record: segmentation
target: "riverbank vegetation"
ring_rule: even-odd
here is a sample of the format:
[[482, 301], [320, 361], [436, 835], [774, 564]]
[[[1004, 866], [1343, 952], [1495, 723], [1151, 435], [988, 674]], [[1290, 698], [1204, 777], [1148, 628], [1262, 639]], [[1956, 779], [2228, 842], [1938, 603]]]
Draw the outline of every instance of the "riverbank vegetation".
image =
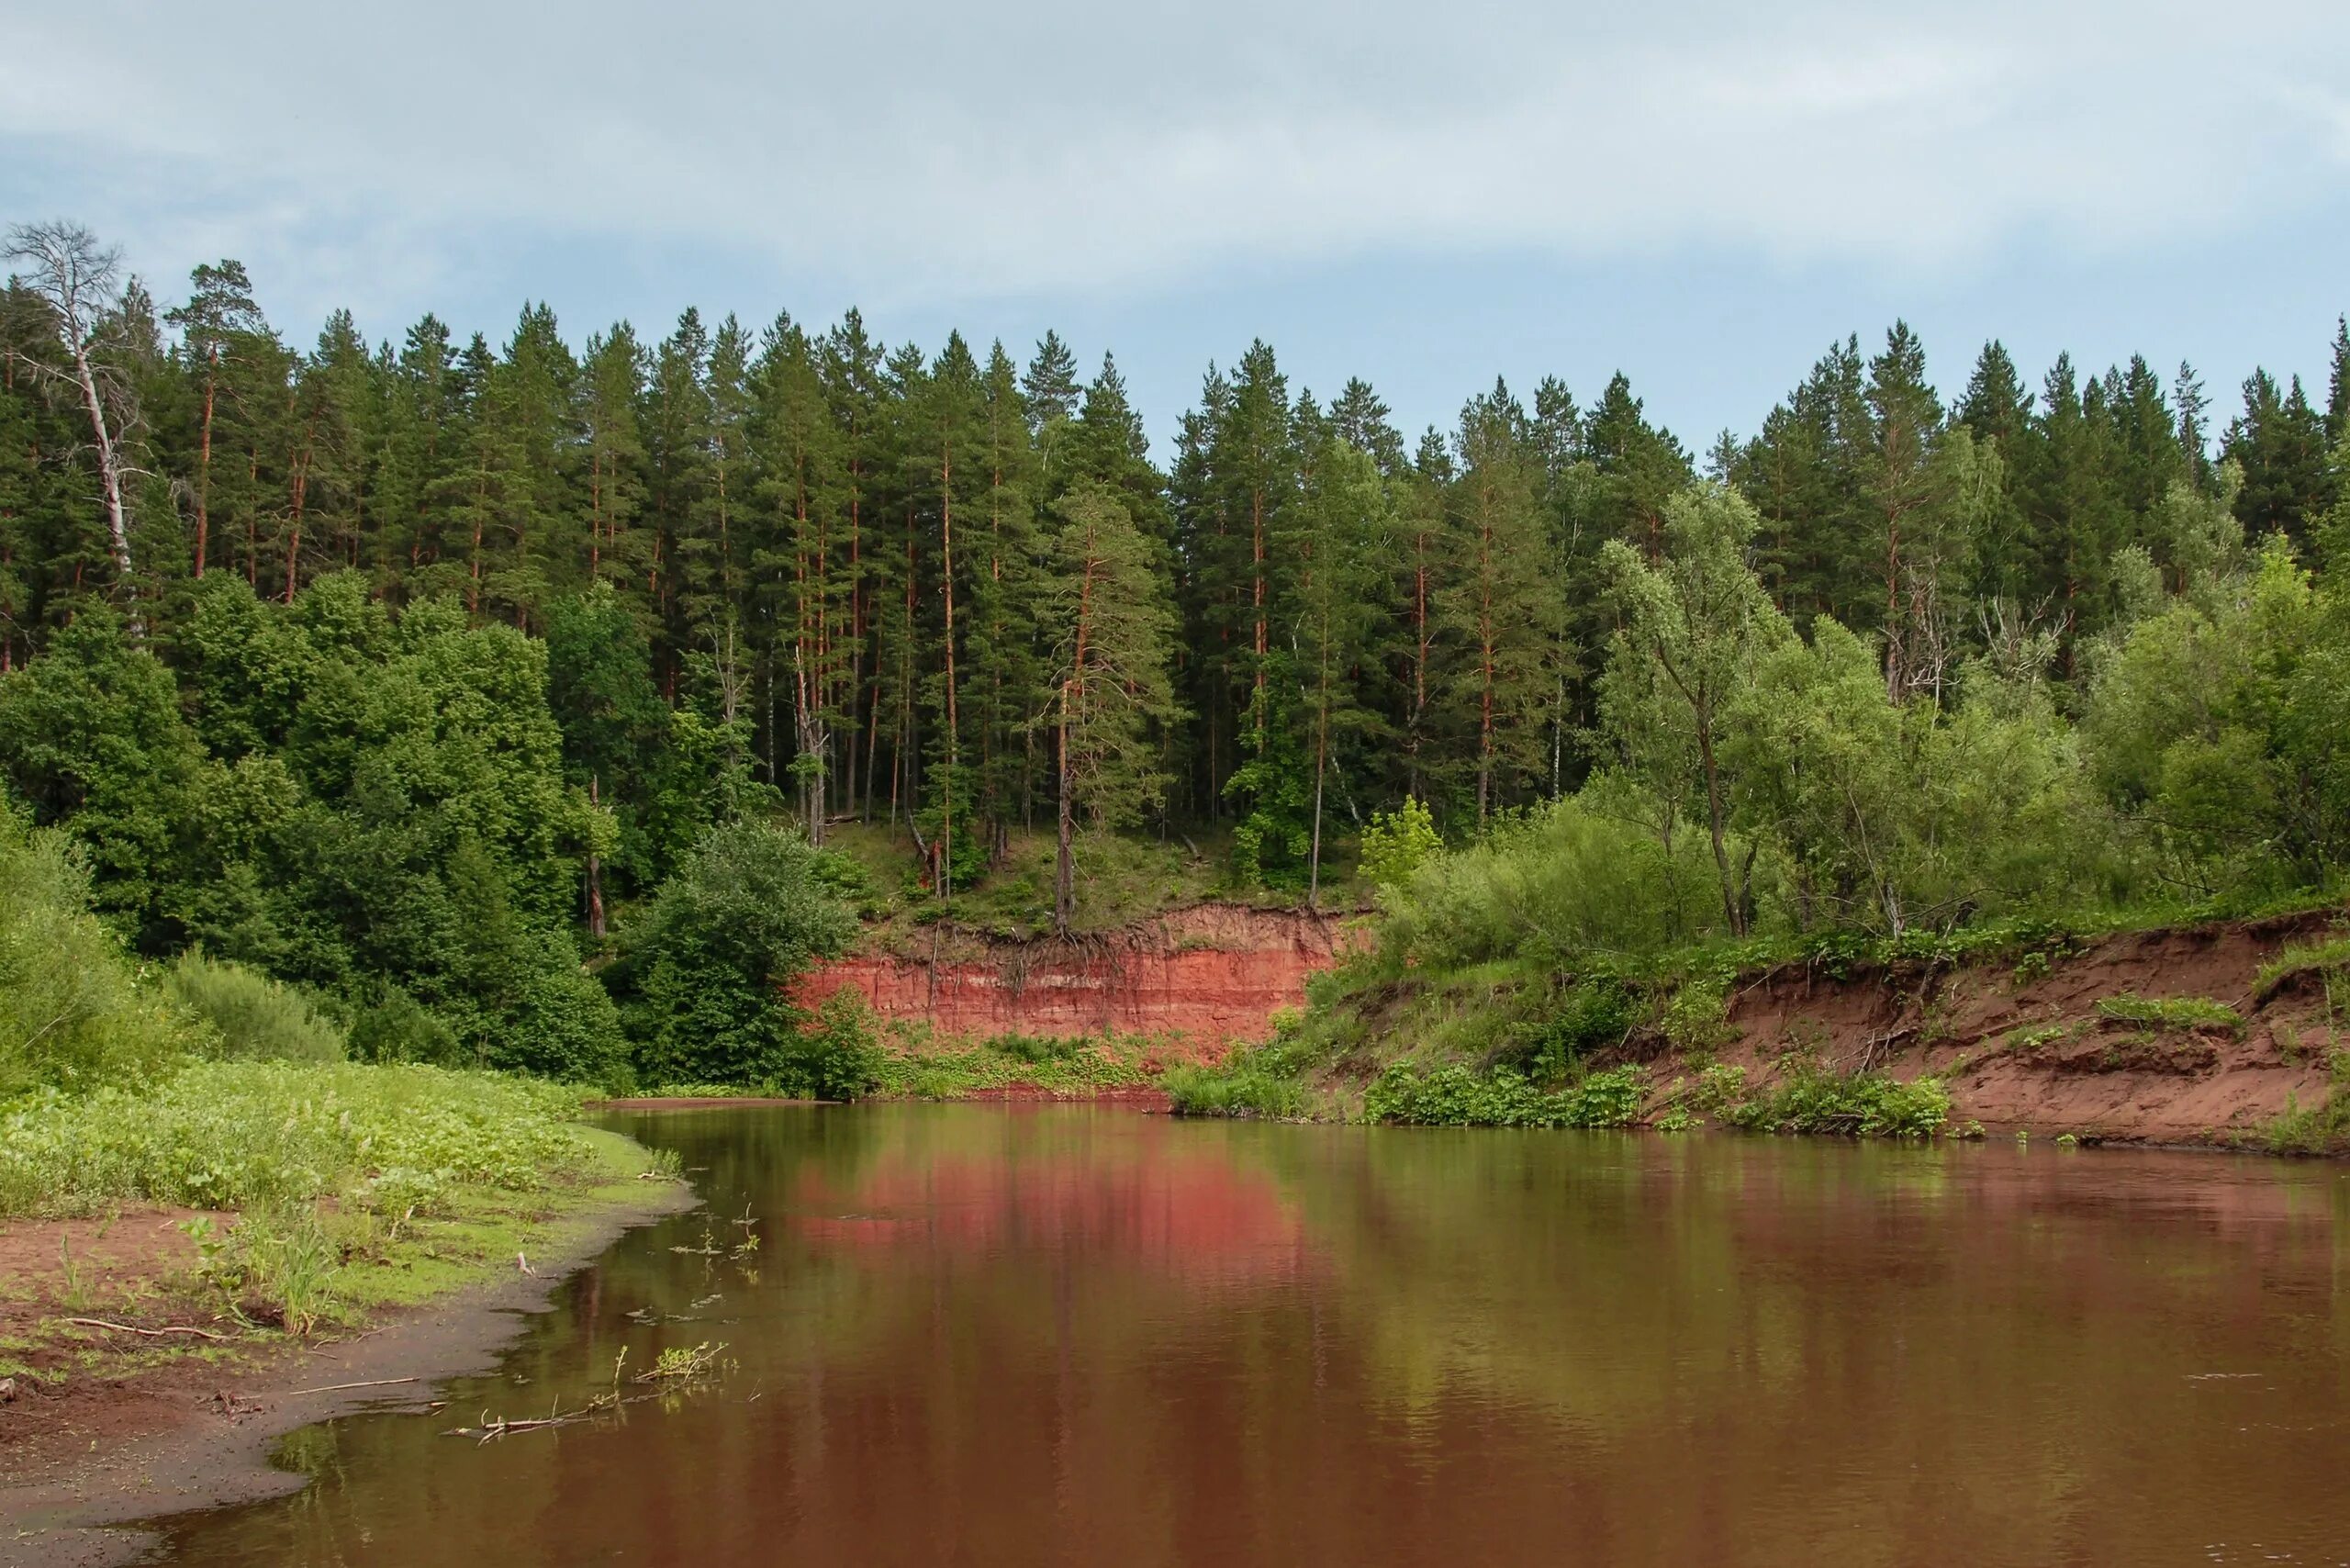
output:
[[[2225, 415], [2195, 371], [2055, 363], [2034, 386], [1996, 342], [1946, 397], [1909, 329], [1833, 343], [1752, 434], [1695, 452], [1650, 419], [1624, 375], [1584, 399], [1556, 380], [1469, 398], [1452, 429], [1407, 438], [1367, 384], [1307, 392], [1260, 342], [1213, 371], [1159, 462], [1108, 357], [1089, 380], [1053, 333], [1022, 363], [1001, 344], [886, 348], [853, 312], [831, 327], [684, 317], [656, 342], [622, 322], [576, 342], [537, 305], [498, 343], [427, 319], [379, 342], [338, 312], [305, 351], [265, 320], [244, 267], [224, 260], [159, 297], [70, 224], [17, 230], [0, 319], [0, 788], [80, 857], [101, 927], [160, 976], [118, 1011], [234, 1012], [241, 972], [295, 988], [281, 1039], [340, 1029], [354, 1059], [508, 1070], [617, 1088], [691, 1081], [846, 1096], [901, 1074], [856, 1018], [797, 1009], [790, 980], [852, 939], [851, 914], [1071, 935], [1207, 891], [1344, 908], [1375, 889], [1377, 930], [1294, 1030], [1225, 1076], [1186, 1074], [1186, 1101], [1274, 1104], [1301, 1073], [1361, 1100], [1400, 1058], [1388, 1110], [1493, 1101], [1495, 1119], [1537, 1119], [1649, 1037], [1693, 1061], [1719, 1047], [1729, 987], [1762, 966], [1929, 952], [2045, 954], [2046, 935], [2336, 900], [2349, 840], [2350, 330], [2322, 396], [2255, 369]], [[135, 1053], [129, 1024], [80, 1036], [91, 1064]]]
[[347, 1062], [347, 1033], [308, 997], [244, 966], [191, 952], [170, 965], [139, 965], [89, 906], [87, 872], [64, 835], [0, 816], [0, 1227], [95, 1217], [180, 1211], [180, 1239], [143, 1239], [156, 1265], [134, 1267], [117, 1286], [98, 1288], [61, 1227], [55, 1271], [31, 1260], [8, 1293], [0, 1373], [54, 1380], [77, 1366], [121, 1369], [126, 1352], [151, 1361], [159, 1347], [212, 1354], [275, 1330], [307, 1333], [507, 1269], [586, 1215], [644, 1200], [640, 1176], [666, 1175], [659, 1160], [626, 1140], [579, 1123], [580, 1091], [540, 1080], [417, 1064]]

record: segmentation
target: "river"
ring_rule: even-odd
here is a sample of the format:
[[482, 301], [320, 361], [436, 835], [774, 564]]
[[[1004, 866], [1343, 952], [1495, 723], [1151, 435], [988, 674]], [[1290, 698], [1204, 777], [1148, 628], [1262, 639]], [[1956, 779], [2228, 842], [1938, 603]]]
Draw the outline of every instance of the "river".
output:
[[[1614, 1565], [2344, 1563], [2350, 1553], [2350, 1173], [2333, 1164], [2017, 1145], [1865, 1146], [1734, 1137], [1433, 1131], [1181, 1122], [1107, 1106], [901, 1106], [675, 1112], [616, 1119], [629, 1133], [679, 1150], [706, 1209], [630, 1234], [528, 1325], [498, 1374], [453, 1384], [445, 1408], [363, 1414], [289, 1438], [283, 1459], [317, 1477], [293, 1498], [170, 1522], [169, 1560], [188, 1564], [629, 1564]], [[721, 1376], [592, 1419], [478, 1442], [448, 1428], [576, 1407], [652, 1365], [661, 1350], [722, 1344]]]

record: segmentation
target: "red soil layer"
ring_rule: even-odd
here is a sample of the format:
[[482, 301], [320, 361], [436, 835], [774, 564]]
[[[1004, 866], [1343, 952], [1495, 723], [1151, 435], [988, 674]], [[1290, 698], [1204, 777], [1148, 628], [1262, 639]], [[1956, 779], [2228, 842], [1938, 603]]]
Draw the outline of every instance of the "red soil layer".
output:
[[1107, 935], [1021, 942], [954, 938], [954, 956], [933, 959], [901, 954], [859, 954], [828, 965], [802, 982], [800, 1000], [811, 1006], [843, 989], [856, 989], [884, 1022], [919, 1022], [946, 1037], [1068, 1036], [1113, 1033], [1182, 1036], [1204, 1055], [1218, 1055], [1234, 1042], [1265, 1036], [1275, 1010], [1303, 1006], [1307, 977], [1334, 964], [1346, 944], [1337, 919], [1228, 905], [1201, 905]]
[[[1720, 1058], [1747, 1067], [1751, 1082], [1764, 1082], [1787, 1050], [1808, 1050], [1837, 1068], [1878, 1067], [1904, 1079], [1930, 1072], [1942, 1077], [1953, 1096], [1953, 1123], [2159, 1143], [2232, 1143], [2251, 1135], [2291, 1106], [2322, 1104], [2330, 1092], [2327, 1054], [2350, 1039], [2329, 1017], [2322, 990], [2307, 981], [2260, 996], [2257, 971], [2289, 945], [2313, 946], [2337, 935], [2338, 913], [2111, 935], [2047, 965], [1908, 966], [1853, 974], [1841, 982], [1798, 965], [1773, 971], [1736, 992], [1728, 1016], [1741, 1036]], [[2098, 1003], [2127, 992], [2152, 999], [2210, 999], [2234, 1008], [2243, 1027], [2152, 1028], [2103, 1016]]]

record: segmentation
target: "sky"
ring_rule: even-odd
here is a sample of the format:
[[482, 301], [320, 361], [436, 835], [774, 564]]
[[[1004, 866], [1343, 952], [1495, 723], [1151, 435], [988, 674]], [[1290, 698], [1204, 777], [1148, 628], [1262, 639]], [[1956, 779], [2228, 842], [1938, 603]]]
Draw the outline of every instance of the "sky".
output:
[[1400, 4], [1400, 0], [1202, 0], [1181, 6], [1054, 0], [982, 6], [921, 0], [403, 4], [0, 2], [0, 222], [68, 216], [96, 229], [167, 303], [198, 261], [242, 259], [274, 324], [306, 344], [329, 309], [348, 306], [370, 338], [396, 338], [424, 311], [500, 341], [528, 299], [549, 302], [574, 341], [622, 317], [658, 337], [686, 306], [761, 325], [780, 310], [821, 326], [854, 304], [886, 342], [1002, 339], [1022, 360], [1049, 325], [1092, 367], [1112, 350], [1161, 451], [1206, 369], [1265, 338], [1292, 380], [1327, 398], [1353, 375], [1372, 382], [1407, 431], [1450, 423], [1470, 394], [1558, 375], [1587, 403], [1616, 370], [1692, 448], [1753, 429], [1830, 342], [1905, 319], [1924, 336], [1934, 378], [1954, 393], [1984, 341], [1998, 336], [2034, 376], [2062, 349], [2095, 368], [2140, 352], [2165, 373], [2190, 359], [2223, 400], [2256, 364], [2323, 385], [2335, 318], [2350, 306], [2350, 6], [2334, 0], [1976, 0], [1967, 6], [1837, 0]]

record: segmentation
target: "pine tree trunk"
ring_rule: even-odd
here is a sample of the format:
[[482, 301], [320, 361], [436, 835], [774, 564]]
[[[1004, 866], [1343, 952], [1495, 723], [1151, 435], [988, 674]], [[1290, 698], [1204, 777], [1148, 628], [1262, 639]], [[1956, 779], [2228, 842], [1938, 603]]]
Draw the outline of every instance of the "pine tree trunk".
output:
[[1058, 762], [1057, 849], [1055, 890], [1055, 934], [1065, 937], [1069, 935], [1075, 908], [1073, 862], [1074, 809], [1072, 782], [1069, 758], [1069, 686], [1063, 685], [1061, 722], [1056, 726]]
[[208, 497], [218, 356], [218, 350], [216, 344], [207, 352], [207, 366], [200, 429], [198, 476], [196, 491], [196, 533], [192, 576], [200, 581], [205, 570], [208, 545]]
[[944, 652], [946, 723], [938, 890], [943, 904], [951, 902], [954, 790], [959, 737], [955, 641], [954, 565], [952, 544], [952, 451], [942, 452], [941, 487], [944, 620]]

